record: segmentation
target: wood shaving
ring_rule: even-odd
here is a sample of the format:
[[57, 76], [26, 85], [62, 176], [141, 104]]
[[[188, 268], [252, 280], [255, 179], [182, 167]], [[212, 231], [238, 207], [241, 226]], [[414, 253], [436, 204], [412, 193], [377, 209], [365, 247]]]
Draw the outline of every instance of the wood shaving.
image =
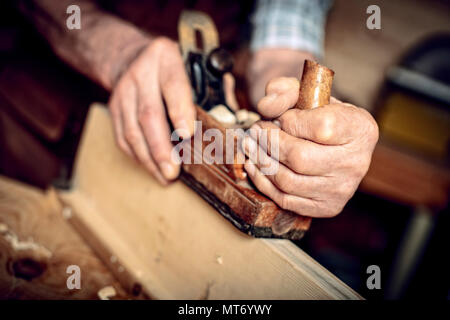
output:
[[109, 300], [117, 294], [115, 288], [112, 286], [106, 286], [98, 291], [98, 293], [97, 293], [100, 300]]
[[32, 239], [25, 241], [21, 241], [18, 237], [14, 232], [10, 230], [6, 224], [0, 224], [0, 233], [6, 241], [10, 244], [11, 248], [15, 251], [23, 251], [28, 250], [33, 251], [44, 257], [49, 258], [52, 256], [52, 252], [48, 249], [41, 245], [37, 243]]
[[230, 111], [223, 105], [217, 105], [208, 112], [213, 118], [222, 123], [228, 125], [232, 125], [236, 123], [236, 118], [234, 114]]

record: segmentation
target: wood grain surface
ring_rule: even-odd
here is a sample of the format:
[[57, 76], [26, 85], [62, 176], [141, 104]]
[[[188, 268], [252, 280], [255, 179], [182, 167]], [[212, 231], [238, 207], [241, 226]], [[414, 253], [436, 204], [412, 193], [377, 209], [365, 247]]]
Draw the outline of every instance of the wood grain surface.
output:
[[[73, 229], [63, 216], [70, 217], [70, 212], [63, 208], [53, 190], [45, 192], [12, 180], [0, 176], [0, 299], [99, 299], [98, 291], [106, 287], [112, 286], [116, 293], [113, 299], [130, 297], [90, 248]], [[76, 265], [80, 267], [81, 273], [81, 289], [68, 289], [66, 282], [70, 275], [66, 271], [69, 265]]]
[[152, 179], [140, 166], [121, 153], [115, 144], [110, 117], [106, 108], [95, 106], [90, 110], [76, 163], [74, 186], [72, 190], [60, 194], [65, 204], [73, 209], [73, 216], [70, 220], [96, 250], [126, 288], [140, 288], [151, 297], [161, 299], [359, 299], [360, 296], [288, 240], [276, 240], [256, 239], [242, 233], [235, 228], [192, 190], [179, 181], [165, 188]]

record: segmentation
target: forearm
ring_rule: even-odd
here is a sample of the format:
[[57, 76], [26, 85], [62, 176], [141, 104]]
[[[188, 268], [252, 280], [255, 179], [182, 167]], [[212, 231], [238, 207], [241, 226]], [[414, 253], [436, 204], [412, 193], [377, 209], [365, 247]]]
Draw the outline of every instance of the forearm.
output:
[[[36, 0], [30, 1], [26, 0], [20, 2], [20, 10], [26, 15], [36, 28], [47, 40], [53, 48], [56, 54], [60, 56], [63, 60], [76, 69], [101, 85], [107, 90], [111, 90], [114, 86], [122, 72], [151, 40], [150, 36], [140, 31], [134, 26], [118, 18], [103, 11], [92, 1], [82, 0], [84, 1], [62, 0], [57, 1], [49, 0]], [[66, 20], [69, 16], [66, 12], [67, 6], [77, 4], [81, 10], [81, 29], [69, 30], [66, 25]]]

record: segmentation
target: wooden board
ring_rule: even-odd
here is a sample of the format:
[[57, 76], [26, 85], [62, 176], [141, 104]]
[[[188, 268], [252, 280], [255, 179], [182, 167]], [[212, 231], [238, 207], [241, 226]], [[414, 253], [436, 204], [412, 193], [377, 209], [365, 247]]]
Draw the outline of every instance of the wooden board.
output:
[[[130, 294], [126, 293], [118, 281], [67, 221], [63, 216], [64, 211], [67, 216], [53, 189], [45, 192], [10, 179], [0, 176], [0, 299], [99, 299], [98, 291], [106, 287], [114, 287], [116, 295], [110, 299], [120, 298], [133, 298]], [[80, 267], [81, 275], [81, 289], [68, 289], [66, 282], [70, 274], [66, 273], [66, 268], [71, 265], [76, 265]]]
[[140, 288], [151, 297], [161, 299], [358, 299], [362, 298], [292, 243], [286, 240], [254, 239], [240, 232], [236, 229], [193, 191], [179, 181], [166, 188], [161, 187], [139, 166], [120, 152], [114, 143], [111, 122], [107, 110], [98, 106], [91, 107], [76, 162], [74, 186], [71, 191], [60, 193], [61, 199], [74, 210], [72, 222], [109, 265], [111, 269], [127, 288]]

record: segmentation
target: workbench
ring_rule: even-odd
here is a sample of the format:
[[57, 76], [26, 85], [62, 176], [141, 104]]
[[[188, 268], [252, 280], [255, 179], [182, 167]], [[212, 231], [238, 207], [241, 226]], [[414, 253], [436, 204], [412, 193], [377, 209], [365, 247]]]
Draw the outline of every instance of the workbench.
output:
[[[211, 206], [180, 181], [165, 188], [152, 179], [144, 169], [120, 152], [115, 144], [109, 112], [104, 106], [96, 105], [90, 109], [76, 161], [72, 188], [68, 191], [51, 189], [43, 192], [4, 178], [0, 178], [0, 194], [2, 198], [0, 209], [0, 244], [2, 248], [0, 284], [0, 294], [6, 298], [98, 298], [100, 289], [110, 286], [115, 288], [116, 298], [145, 297], [157, 299], [361, 299], [360, 296], [290, 241], [277, 239], [255, 239], [237, 230]], [[83, 281], [80, 290], [68, 290], [66, 284], [67, 276], [66, 270], [69, 265], [79, 265]]]

